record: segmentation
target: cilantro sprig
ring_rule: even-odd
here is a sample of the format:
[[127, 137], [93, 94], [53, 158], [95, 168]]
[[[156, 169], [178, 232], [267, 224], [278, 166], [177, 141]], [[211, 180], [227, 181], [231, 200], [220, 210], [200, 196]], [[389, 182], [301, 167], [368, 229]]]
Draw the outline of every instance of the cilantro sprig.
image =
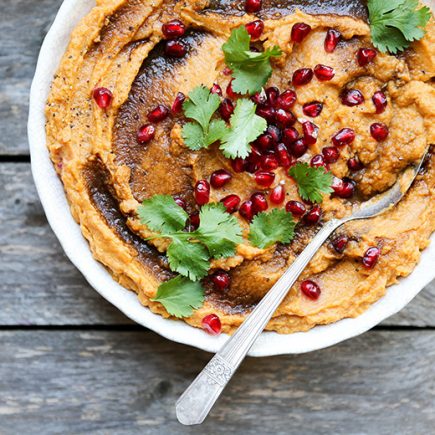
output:
[[299, 194], [303, 200], [319, 203], [323, 201], [323, 194], [332, 193], [333, 191], [332, 186], [333, 177], [332, 173], [326, 171], [325, 167], [312, 167], [305, 163], [298, 163], [289, 169], [289, 175], [297, 181]]
[[369, 18], [372, 38], [374, 46], [383, 52], [390, 52], [394, 54], [407, 48], [411, 42], [422, 38], [425, 33], [424, 29], [431, 16], [430, 9], [426, 6], [417, 9], [420, 5], [418, 0], [369, 0], [367, 5], [369, 12]]
[[250, 50], [250, 46], [251, 38], [244, 25], [232, 30], [230, 37], [227, 42], [223, 44], [222, 49], [225, 55], [225, 62], [231, 68], [234, 79], [232, 83], [232, 87], [235, 92], [243, 94], [249, 93], [250, 94], [260, 91], [272, 74], [272, 67], [269, 60], [273, 57], [279, 57], [282, 53], [279, 47], [275, 46], [262, 52], [255, 52]]

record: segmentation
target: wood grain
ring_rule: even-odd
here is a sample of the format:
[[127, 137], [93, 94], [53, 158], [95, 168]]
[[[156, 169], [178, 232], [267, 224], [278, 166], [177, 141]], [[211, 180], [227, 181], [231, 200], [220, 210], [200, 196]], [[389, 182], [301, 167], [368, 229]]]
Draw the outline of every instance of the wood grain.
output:
[[[1, 163], [0, 169], [0, 224], [3, 230], [0, 234], [0, 244], [2, 263], [0, 274], [0, 325], [32, 325], [125, 324], [131, 323], [113, 307], [100, 297], [85, 281], [64, 255], [58, 242], [48, 225], [31, 179], [30, 165], [25, 163]], [[435, 326], [435, 281], [428, 288], [420, 293], [414, 301], [399, 314], [387, 320], [384, 324], [389, 325]]]

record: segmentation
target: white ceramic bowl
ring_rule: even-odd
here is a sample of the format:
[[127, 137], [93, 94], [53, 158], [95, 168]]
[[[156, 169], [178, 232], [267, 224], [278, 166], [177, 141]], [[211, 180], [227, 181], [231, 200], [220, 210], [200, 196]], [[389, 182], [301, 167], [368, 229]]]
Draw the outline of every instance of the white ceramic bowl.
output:
[[[44, 106], [49, 92], [50, 83], [69, 40], [70, 33], [81, 18], [94, 6], [94, 0], [65, 0], [61, 7], [55, 20], [42, 45], [31, 90], [28, 129], [33, 177], [48, 220], [69, 259], [82, 273], [90, 284], [106, 299], [118, 308], [131, 319], [169, 339], [215, 353], [229, 337], [224, 334], [218, 337], [213, 337], [180, 321], [166, 319], [152, 313], [140, 304], [135, 294], [127, 290], [115, 282], [105, 268], [92, 257], [88, 244], [81, 234], [80, 229], [71, 216], [62, 185], [54, 170], [46, 147]], [[249, 353], [253, 356], [262, 356], [303, 353], [327, 347], [363, 333], [406, 306], [435, 276], [435, 244], [433, 243], [423, 253], [419, 264], [411, 275], [390, 288], [385, 296], [357, 318], [342, 320], [326, 326], [318, 326], [307, 332], [282, 335], [272, 332], [263, 332]]]

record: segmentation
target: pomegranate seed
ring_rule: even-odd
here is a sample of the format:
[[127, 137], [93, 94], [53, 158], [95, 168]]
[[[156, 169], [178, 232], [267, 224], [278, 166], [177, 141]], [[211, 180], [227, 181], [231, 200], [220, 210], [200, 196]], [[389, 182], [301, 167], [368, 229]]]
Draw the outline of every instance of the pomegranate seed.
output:
[[332, 141], [335, 146], [342, 146], [351, 144], [354, 140], [355, 138], [355, 133], [353, 129], [348, 128], [344, 128], [340, 130], [332, 137]]
[[267, 128], [267, 133], [271, 135], [272, 139], [274, 144], [276, 144], [279, 142], [280, 142], [282, 134], [280, 129], [274, 125], [269, 125]]
[[279, 90], [277, 87], [273, 86], [269, 87], [265, 90], [265, 92], [267, 97], [267, 101], [270, 106], [275, 107], [279, 96]]
[[377, 54], [377, 50], [370, 48], [360, 48], [357, 53], [357, 58], [358, 64], [362, 67], [373, 61]]
[[303, 107], [303, 112], [306, 116], [315, 117], [319, 116], [322, 111], [323, 107], [323, 103], [316, 101], [312, 101], [314, 102], [304, 104]]
[[221, 322], [219, 317], [215, 314], [209, 314], [202, 319], [202, 327], [205, 331], [211, 335], [219, 335], [221, 332]]
[[349, 169], [350, 170], [355, 172], [360, 170], [364, 167], [360, 160], [356, 157], [355, 157], [348, 159], [347, 164], [347, 165]]
[[210, 276], [210, 279], [214, 285], [215, 288], [219, 290], [223, 291], [229, 288], [231, 281], [230, 275], [226, 272], [222, 270], [216, 272]]
[[240, 173], [244, 171], [246, 166], [246, 160], [241, 158], [238, 158], [231, 160], [231, 164], [232, 168], [236, 173]]
[[164, 36], [168, 39], [172, 39], [180, 37], [184, 35], [185, 31], [185, 26], [180, 20], [174, 19], [162, 25], [162, 31]]
[[281, 93], [277, 99], [276, 103], [277, 107], [288, 111], [289, 110], [293, 107], [295, 103], [297, 98], [297, 93], [293, 90], [287, 90], [282, 93]]
[[260, 192], [257, 192], [252, 195], [250, 199], [252, 202], [253, 206], [254, 214], [264, 211], [268, 209], [268, 205], [267, 200], [264, 194]]
[[154, 108], [151, 112], [148, 113], [147, 117], [150, 122], [158, 123], [159, 122], [165, 119], [169, 114], [169, 110], [165, 105], [159, 104], [158, 106]]
[[251, 96], [251, 100], [256, 104], [261, 106], [262, 105], [266, 104], [267, 100], [267, 97], [265, 92], [263, 90], [262, 92], [258, 92]]
[[227, 76], [228, 76], [232, 74], [232, 70], [227, 66], [223, 69], [222, 73]]
[[277, 124], [284, 128], [294, 124], [297, 120], [295, 116], [294, 116], [292, 112], [288, 112], [283, 109], [277, 109], [275, 112], [275, 120]]
[[248, 157], [247, 161], [246, 170], [251, 173], [255, 172], [259, 169], [259, 165], [262, 154], [260, 152], [255, 146], [251, 146], [251, 153]]
[[324, 157], [325, 162], [328, 163], [335, 163], [338, 159], [340, 155], [340, 152], [338, 148], [334, 147], [326, 147], [322, 149], [322, 153]]
[[173, 114], [177, 114], [181, 112], [183, 104], [186, 98], [184, 94], [182, 92], [178, 92], [176, 97], [171, 107], [171, 111]]
[[315, 66], [314, 70], [314, 74], [319, 81], [328, 81], [332, 79], [335, 75], [335, 73], [333, 68], [325, 65], [319, 64]]
[[233, 213], [237, 210], [241, 200], [239, 196], [235, 194], [231, 194], [221, 199], [220, 201], [224, 206], [225, 207], [227, 212], [229, 213]]
[[227, 96], [233, 99], [240, 97], [238, 96], [240, 95], [235, 92], [234, 91], [232, 87], [232, 81], [235, 79], [232, 79], [228, 84], [226, 90], [226, 92]]
[[305, 223], [313, 225], [318, 223], [322, 215], [322, 211], [319, 205], [316, 205], [313, 207], [305, 214], [304, 219]]
[[137, 139], [139, 143], [143, 144], [147, 143], [153, 139], [155, 135], [155, 127], [151, 124], [146, 124], [141, 127], [140, 128], [137, 134]]
[[304, 139], [301, 138], [288, 145], [290, 153], [295, 157], [298, 158], [305, 154], [308, 148], [308, 147], [305, 142]]
[[260, 0], [246, 0], [245, 4], [245, 8], [246, 12], [250, 13], [254, 13], [259, 11], [261, 9], [262, 1]]
[[170, 40], [166, 42], [165, 49], [165, 54], [171, 57], [174, 57], [179, 58], [184, 57], [187, 51], [185, 46], [184, 43], [179, 40]]
[[291, 40], [292, 42], [301, 43], [305, 37], [309, 34], [311, 30], [311, 26], [305, 23], [301, 22], [299, 23], [295, 23], [292, 28], [291, 33]]
[[194, 195], [196, 203], [199, 205], [203, 205], [209, 202], [210, 192], [210, 184], [205, 180], [199, 180], [195, 185], [194, 191]]
[[317, 142], [319, 127], [315, 124], [309, 121], [306, 121], [302, 123], [302, 128], [304, 136], [304, 143], [307, 145], [311, 145]]
[[264, 118], [269, 122], [273, 122], [274, 120], [275, 113], [275, 109], [269, 106], [262, 107], [258, 107], [257, 105], [256, 114]]
[[251, 37], [251, 40], [255, 40], [259, 38], [261, 35], [264, 29], [264, 22], [261, 20], [256, 20], [245, 24], [245, 27]]
[[383, 123], [377, 122], [379, 123], [375, 123], [371, 124], [370, 129], [370, 133], [373, 138], [377, 141], [383, 141], [387, 138], [389, 134], [389, 130], [387, 126]]
[[351, 107], [362, 104], [365, 100], [364, 97], [360, 91], [356, 89], [348, 89], [343, 91], [340, 95], [341, 102], [345, 105]]
[[355, 190], [355, 186], [354, 182], [350, 181], [351, 180], [346, 181], [336, 177], [334, 177], [333, 180], [332, 186], [331, 186], [334, 191], [335, 195], [340, 198], [349, 198], [353, 195]]
[[302, 68], [295, 71], [294, 72], [292, 78], [292, 82], [294, 86], [300, 86], [304, 85], [308, 83], [312, 80], [313, 76], [313, 70], [310, 68]]
[[227, 170], [223, 169], [221, 169], [214, 171], [211, 175], [210, 179], [210, 183], [213, 188], [221, 188], [231, 180], [232, 176]]
[[325, 157], [321, 154], [316, 154], [318, 155], [314, 155], [311, 159], [310, 164], [312, 167], [325, 167], [326, 165], [324, 158]]
[[305, 214], [306, 210], [306, 206], [301, 202], [293, 200], [292, 200], [288, 202], [287, 203], [285, 207], [287, 212], [291, 213], [295, 218], [299, 218], [303, 216]]
[[266, 151], [272, 147], [274, 141], [273, 140], [272, 136], [268, 133], [263, 133], [265, 134], [260, 135], [256, 141], [256, 143], [258, 146], [262, 151]]
[[304, 295], [313, 300], [317, 300], [319, 297], [321, 293], [320, 287], [314, 282], [310, 280], [305, 280], [301, 283], [300, 288]]
[[372, 247], [368, 248], [363, 257], [362, 262], [364, 267], [368, 269], [370, 269], [374, 268], [378, 261], [381, 253], [380, 249], [377, 247]]
[[346, 248], [349, 241], [348, 237], [345, 235], [340, 235], [342, 236], [338, 236], [332, 240], [331, 245], [332, 243], [332, 246], [337, 253], [343, 253]]
[[239, 214], [243, 217], [249, 222], [251, 222], [253, 218], [254, 214], [253, 203], [249, 200], [242, 203], [239, 208]]
[[189, 217], [189, 224], [193, 231], [199, 227], [200, 223], [200, 217], [199, 212], [193, 212]]
[[334, 29], [328, 29], [325, 39], [324, 44], [324, 48], [326, 52], [331, 53], [335, 50], [341, 38], [341, 33], [338, 31]]
[[215, 82], [210, 90], [211, 93], [214, 94], [221, 96], [223, 95], [222, 90], [219, 84], [216, 83]]
[[280, 143], [275, 148], [279, 163], [283, 168], [288, 169], [293, 164], [293, 160], [287, 149], [286, 145], [284, 143]]
[[284, 201], [285, 197], [285, 190], [283, 185], [279, 184], [271, 191], [271, 192], [269, 197], [271, 202], [274, 204], [280, 204]]
[[282, 134], [284, 143], [288, 145], [296, 141], [299, 137], [299, 132], [293, 127], [288, 127], [284, 129]]
[[385, 94], [381, 91], [378, 91], [373, 94], [372, 99], [374, 105], [375, 105], [377, 115], [378, 114], [383, 113], [387, 105], [387, 99]]
[[269, 171], [274, 170], [278, 168], [279, 164], [278, 158], [273, 155], [269, 154], [261, 156], [260, 166], [262, 170]]
[[221, 116], [225, 121], [229, 120], [234, 111], [234, 105], [232, 101], [228, 98], [225, 98], [221, 103], [220, 107], [219, 108], [219, 112]]
[[96, 103], [101, 109], [105, 109], [109, 108], [113, 100], [113, 96], [112, 92], [108, 89], [103, 87], [99, 87], [94, 89], [92, 94], [94, 99]]
[[175, 197], [174, 200], [177, 205], [185, 210], [186, 208], [186, 203], [183, 199], [179, 197]]
[[265, 187], [269, 187], [273, 182], [275, 178], [275, 174], [273, 172], [265, 171], [257, 171], [255, 174], [255, 180], [258, 185]]

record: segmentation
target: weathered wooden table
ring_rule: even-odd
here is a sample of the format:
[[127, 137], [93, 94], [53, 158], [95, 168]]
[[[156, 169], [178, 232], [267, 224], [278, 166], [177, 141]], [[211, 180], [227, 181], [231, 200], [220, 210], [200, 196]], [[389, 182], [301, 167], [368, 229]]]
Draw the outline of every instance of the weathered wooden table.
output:
[[278, 434], [282, 433], [325, 434], [380, 434], [435, 433], [435, 282], [430, 285], [403, 311], [364, 335], [329, 349], [310, 354], [247, 360], [206, 423], [202, 427], [186, 428], [177, 423], [174, 412], [174, 402], [210, 357], [204, 352], [170, 342], [132, 323], [98, 295], [69, 262], [47, 224], [32, 181], [26, 131], [29, 87], [39, 47], [62, 0], [2, 0], [0, 19], [0, 225], [0, 433], [12, 434], [79, 433], [144, 433], [149, 434], [195, 433]]

